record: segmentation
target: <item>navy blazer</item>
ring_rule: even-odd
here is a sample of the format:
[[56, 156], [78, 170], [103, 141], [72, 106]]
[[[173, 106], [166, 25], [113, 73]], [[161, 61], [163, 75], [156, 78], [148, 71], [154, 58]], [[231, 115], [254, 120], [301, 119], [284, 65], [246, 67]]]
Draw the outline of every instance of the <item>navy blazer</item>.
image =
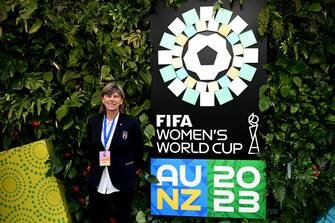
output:
[[[135, 117], [120, 112], [117, 125], [116, 125], [110, 147], [111, 159], [111, 164], [108, 168], [110, 178], [113, 184], [118, 190], [123, 191], [131, 190], [135, 189], [137, 183], [136, 180], [137, 179], [136, 174], [137, 169], [141, 167], [144, 145], [142, 133], [139, 120]], [[87, 152], [91, 165], [91, 169], [88, 178], [89, 191], [96, 191], [100, 181], [104, 167], [99, 167], [99, 152], [105, 150], [101, 141], [101, 135], [103, 119], [103, 114], [99, 114], [93, 115], [89, 117], [87, 127]]]

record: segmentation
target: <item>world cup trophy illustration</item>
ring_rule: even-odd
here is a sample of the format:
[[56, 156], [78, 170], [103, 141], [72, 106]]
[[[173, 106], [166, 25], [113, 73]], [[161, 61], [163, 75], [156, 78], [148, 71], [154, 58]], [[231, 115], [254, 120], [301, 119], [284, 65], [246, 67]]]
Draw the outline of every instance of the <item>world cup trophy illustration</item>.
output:
[[249, 126], [250, 124], [249, 131], [251, 139], [251, 142], [248, 154], [258, 154], [259, 152], [259, 147], [258, 143], [257, 136], [258, 125], [259, 117], [253, 113], [248, 117]]

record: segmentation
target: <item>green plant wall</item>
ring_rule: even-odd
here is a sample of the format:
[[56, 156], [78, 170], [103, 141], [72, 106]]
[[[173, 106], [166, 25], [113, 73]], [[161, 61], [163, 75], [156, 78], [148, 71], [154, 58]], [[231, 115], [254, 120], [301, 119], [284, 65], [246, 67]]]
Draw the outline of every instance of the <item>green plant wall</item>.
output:
[[334, 71], [335, 37], [334, 32], [335, 2], [326, 0], [320, 1], [305, 1], [295, 0], [291, 1], [268, 1], [266, 7], [260, 12], [258, 32], [262, 36], [267, 36], [269, 41], [268, 54], [268, 63], [264, 67], [268, 73], [268, 83], [260, 88], [259, 108], [263, 113], [268, 131], [264, 133], [266, 147], [262, 154], [262, 158], [266, 160], [269, 199], [277, 202], [268, 202], [269, 218], [277, 219], [281, 222], [314, 222], [318, 215], [325, 213], [331, 202], [335, 202], [335, 146], [334, 142], [335, 130], [335, 99], [334, 90], [335, 86]]
[[55, 148], [55, 154], [51, 160], [52, 167], [51, 172], [61, 179], [66, 188], [66, 195], [73, 218], [75, 222], [87, 222], [87, 194], [85, 180], [89, 170], [88, 162], [80, 149], [86, 133], [86, 128], [87, 117], [98, 110], [100, 103], [100, 90], [107, 82], [116, 81], [123, 85], [126, 95], [126, 112], [139, 117], [141, 121], [145, 136], [145, 141], [148, 153], [151, 143], [151, 138], [154, 133], [153, 127], [149, 122], [148, 111], [150, 107], [151, 67], [151, 49], [149, 45], [149, 31], [150, 1], [136, 0], [109, 1], [111, 2], [89, 0], [85, 1], [13, 0], [0, 1], [0, 122], [1, 136], [0, 149], [7, 149], [45, 138], [51, 138]]
[[[51, 138], [55, 148], [55, 154], [50, 161], [52, 168], [50, 174], [54, 174], [63, 181], [66, 189], [66, 195], [74, 222], [87, 222], [87, 194], [84, 182], [89, 171], [89, 165], [80, 148], [85, 136], [85, 126], [88, 115], [96, 112], [100, 104], [99, 91], [104, 84], [111, 81], [117, 81], [123, 85], [126, 92], [126, 111], [141, 118], [146, 144], [146, 152], [150, 151], [154, 129], [149, 119], [151, 76], [150, 17], [152, 0], [115, 0], [111, 1], [95, 0], [68, 1], [64, 0], [0, 0], [0, 149], [8, 149], [44, 138]], [[335, 3], [331, 0], [304, 1], [300, 0], [287, 1], [275, 0], [267, 1], [267, 5], [259, 14], [259, 36], [268, 38], [268, 64], [264, 65], [268, 73], [268, 82], [260, 90], [260, 99], [259, 106], [266, 122], [266, 132], [262, 133], [266, 143], [266, 147], [261, 155], [267, 164], [267, 179], [268, 219], [257, 221], [225, 219], [208, 219], [157, 217], [150, 216], [149, 203], [149, 181], [153, 180], [148, 173], [148, 167], [141, 176], [141, 183], [135, 199], [134, 221], [141, 222], [277, 222], [314, 222], [317, 216], [325, 212], [330, 203], [335, 200], [335, 164], [334, 126], [335, 122], [334, 75], [334, 31]], [[166, 0], [167, 5], [178, 7], [183, 1]], [[230, 1], [231, 4], [239, 4], [243, 7], [243, 1]], [[221, 5], [219, 0], [215, 6]]]

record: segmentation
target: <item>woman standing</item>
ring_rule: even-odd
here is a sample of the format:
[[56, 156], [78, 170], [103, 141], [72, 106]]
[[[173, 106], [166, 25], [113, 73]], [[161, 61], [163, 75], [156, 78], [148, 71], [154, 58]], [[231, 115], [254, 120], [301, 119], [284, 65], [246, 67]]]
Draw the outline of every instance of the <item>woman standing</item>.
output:
[[87, 139], [88, 145], [87, 150], [91, 166], [91, 170], [88, 177], [89, 199], [89, 206], [91, 221], [93, 223], [117, 222], [118, 223], [129, 223], [133, 196], [136, 185], [136, 174], [140, 170], [143, 154], [143, 149], [144, 145], [139, 119], [123, 113], [125, 96], [123, 90], [118, 84], [110, 83], [105, 86], [101, 93], [102, 104], [100, 109], [100, 113], [90, 116], [88, 120], [87, 131]]

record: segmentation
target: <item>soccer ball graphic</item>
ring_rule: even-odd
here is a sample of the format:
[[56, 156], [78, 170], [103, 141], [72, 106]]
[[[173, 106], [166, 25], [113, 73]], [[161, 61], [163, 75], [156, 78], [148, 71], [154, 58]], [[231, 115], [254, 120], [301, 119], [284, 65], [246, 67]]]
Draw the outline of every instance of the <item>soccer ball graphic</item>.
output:
[[[255, 74], [257, 69], [249, 64], [258, 63], [258, 48], [252, 46], [258, 43], [252, 30], [247, 30], [248, 24], [238, 15], [233, 18], [233, 12], [222, 8], [218, 10], [215, 16], [213, 16], [213, 6], [200, 7], [200, 17], [195, 9], [182, 13], [183, 20], [177, 17], [168, 27], [169, 32], [164, 32], [159, 43], [158, 58], [159, 71], [163, 81], [175, 96], [192, 105], [206, 107], [212, 107], [216, 104], [222, 105], [232, 100], [240, 95], [247, 87], [252, 80]], [[208, 64], [202, 64], [199, 56], [204, 49], [210, 50], [214, 59], [212, 63]]]
[[[200, 34], [197, 35], [189, 41], [188, 49], [184, 57], [183, 57], [185, 65], [187, 69], [196, 73], [200, 80], [214, 80], [219, 72], [227, 69], [228, 68], [231, 57], [226, 47], [226, 40], [220, 37], [218, 34], [215, 33], [208, 36]], [[215, 60], [213, 65], [202, 65], [199, 60], [198, 53], [207, 46], [216, 51], [216, 55]]]

